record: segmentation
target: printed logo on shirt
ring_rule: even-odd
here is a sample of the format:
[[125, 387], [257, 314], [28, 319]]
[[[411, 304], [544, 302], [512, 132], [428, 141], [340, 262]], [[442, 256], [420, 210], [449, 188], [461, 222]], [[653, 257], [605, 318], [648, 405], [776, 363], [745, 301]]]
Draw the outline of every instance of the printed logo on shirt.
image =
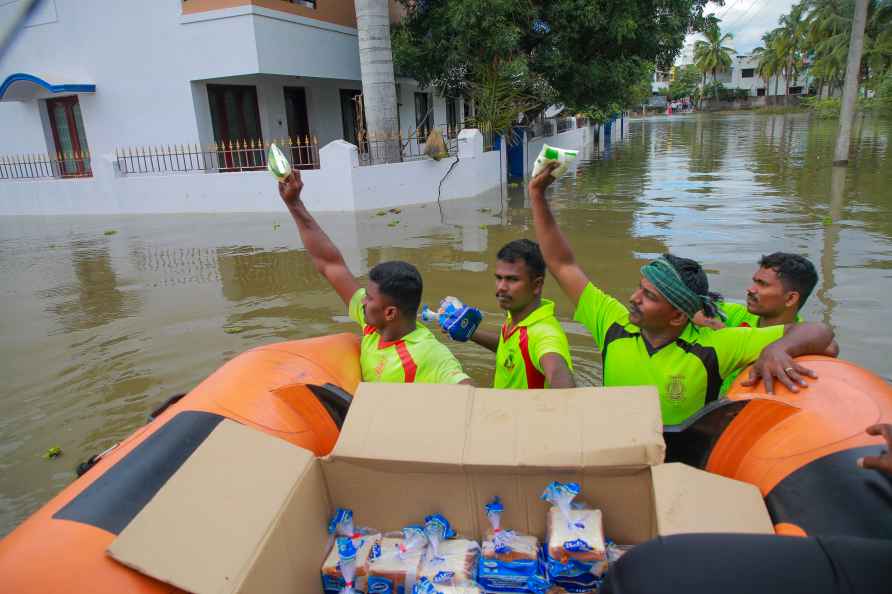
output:
[[503, 363], [503, 365], [506, 369], [510, 370], [514, 368], [515, 366], [514, 358], [513, 353], [509, 352], [506, 358]]
[[374, 373], [376, 374], [376, 377], [380, 379], [384, 371], [385, 366], [386, 362], [384, 358], [380, 357], [378, 363], [374, 369]]
[[678, 404], [683, 400], [685, 391], [684, 384], [684, 376], [680, 375], [670, 376], [666, 390], [667, 398], [674, 403]]

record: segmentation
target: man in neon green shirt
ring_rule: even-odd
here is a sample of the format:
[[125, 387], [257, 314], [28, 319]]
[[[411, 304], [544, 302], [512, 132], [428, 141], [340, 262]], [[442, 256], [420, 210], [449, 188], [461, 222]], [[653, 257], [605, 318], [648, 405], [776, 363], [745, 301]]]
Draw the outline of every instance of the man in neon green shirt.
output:
[[718, 331], [694, 326], [690, 320], [702, 309], [711, 317], [717, 314], [713, 301], [716, 295], [708, 293], [708, 280], [700, 265], [693, 261], [668, 255], [642, 267], [639, 287], [630, 298], [628, 308], [593, 285], [578, 264], [545, 199], [545, 190], [552, 181], [552, 166], [531, 181], [529, 187], [535, 229], [547, 266], [565, 292], [576, 305], [575, 318], [590, 331], [602, 354], [604, 386], [654, 385], [659, 391], [664, 424], [681, 423], [710, 401], [717, 399], [723, 379], [736, 370], [754, 362], [749, 384], [764, 380], [769, 393], [773, 393], [773, 381], [780, 381], [794, 392], [807, 385], [802, 376], [814, 376], [813, 372], [792, 360], [795, 356], [824, 352], [834, 337], [832, 331], [823, 324], [803, 324], [763, 328], [731, 328]]
[[566, 388], [575, 387], [567, 338], [554, 313], [555, 303], [541, 297], [545, 276], [545, 265], [538, 244], [527, 239], [511, 241], [498, 251], [495, 271], [496, 295], [500, 308], [506, 311], [506, 319], [499, 332], [488, 331], [477, 328], [470, 338], [474, 342], [496, 353], [496, 366], [493, 383], [493, 388], [516, 389], [541, 388]]
[[[724, 316], [724, 321], [714, 318], [706, 318], [700, 311], [694, 319], [694, 323], [717, 329], [728, 327], [763, 327], [799, 323], [803, 321], [799, 313], [818, 282], [817, 272], [813, 264], [806, 258], [797, 254], [776, 252], [760, 258], [757, 269], [752, 278], [752, 283], [746, 292], [746, 305], [724, 301], [717, 304]], [[720, 393], [725, 394], [730, 388], [739, 373], [734, 373], [725, 379]], [[833, 357], [838, 356], [839, 346], [834, 340], [824, 354]]]
[[363, 382], [472, 383], [452, 353], [426, 328], [416, 321], [422, 293], [422, 279], [416, 268], [407, 262], [394, 261], [381, 263], [370, 269], [367, 289], [361, 288], [347, 267], [341, 254], [308, 211], [300, 198], [303, 186], [298, 169], [279, 186], [279, 192], [297, 226], [305, 248], [312, 258], [316, 268], [331, 284], [342, 300], [348, 305], [350, 317], [363, 327], [360, 360]]

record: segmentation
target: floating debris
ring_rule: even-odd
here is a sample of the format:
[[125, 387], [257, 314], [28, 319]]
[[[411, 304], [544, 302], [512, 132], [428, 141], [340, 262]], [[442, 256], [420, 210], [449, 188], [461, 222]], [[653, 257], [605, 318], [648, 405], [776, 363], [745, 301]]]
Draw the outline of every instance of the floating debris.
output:
[[481, 208], [477, 210], [479, 211], [477, 212], [484, 213], [490, 213], [492, 209], [488, 208]]
[[273, 230], [277, 230], [282, 226], [278, 223], [274, 223], [273, 226]]
[[63, 452], [61, 448], [57, 446], [54, 446], [47, 449], [42, 458], [49, 460], [61, 456]]
[[480, 224], [479, 227], [481, 229], [487, 229], [487, 225], [485, 224]]
[[230, 334], [237, 334], [242, 332], [244, 328], [240, 327], [226, 327], [223, 329], [225, 333]]
[[104, 233], [105, 236], [111, 236], [117, 234], [117, 231], [115, 230], [106, 230]]
[[510, 182], [508, 185], [508, 187], [512, 189], [516, 189], [520, 187], [522, 185], [518, 182]]
[[380, 210], [376, 212], [376, 216], [385, 216], [387, 213], [388, 212], [384, 210]]
[[394, 214], [399, 214], [402, 212], [401, 209], [397, 208], [392, 208], [387, 212]]
[[398, 220], [394, 220], [388, 223], [388, 227], [396, 227], [401, 222]]
[[822, 222], [824, 226], [829, 226], [833, 224], [833, 220], [832, 216], [825, 216]]

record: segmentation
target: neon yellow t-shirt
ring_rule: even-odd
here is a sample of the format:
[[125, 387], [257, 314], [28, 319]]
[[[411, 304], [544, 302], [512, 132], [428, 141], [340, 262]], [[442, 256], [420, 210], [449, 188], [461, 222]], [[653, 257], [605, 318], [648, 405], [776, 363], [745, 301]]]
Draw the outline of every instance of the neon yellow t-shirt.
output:
[[[750, 313], [745, 305], [729, 302], [719, 302], [718, 306], [726, 316], [725, 323], [727, 327], [749, 327], [756, 328], [760, 327], [760, 316]], [[733, 373], [726, 378], [723, 383], [720, 392], [723, 397], [726, 394], [742, 370], [742, 369]], [[804, 320], [797, 314], [795, 321], [800, 323]]]
[[784, 326], [764, 328], [726, 328], [718, 331], [688, 324], [678, 339], [659, 348], [653, 348], [642, 335], [640, 329], [629, 322], [628, 310], [620, 302], [589, 283], [579, 299], [574, 318], [589, 330], [602, 354], [604, 386], [629, 386], [654, 385], [659, 391], [664, 424], [678, 424], [696, 412], [707, 403], [717, 399], [724, 378], [757, 360], [763, 348], [783, 336]]
[[414, 383], [432, 383], [455, 384], [469, 378], [458, 361], [447, 347], [438, 341], [426, 327], [416, 323], [416, 329], [399, 340], [390, 342], [382, 341], [377, 329], [366, 323], [362, 302], [365, 295], [365, 289], [360, 289], [352, 296], [349, 306], [349, 316], [363, 328], [363, 337], [361, 343], [360, 362], [363, 382]]
[[496, 354], [496, 366], [493, 384], [493, 388], [517, 389], [540, 388], [546, 387], [541, 358], [548, 353], [556, 353], [564, 359], [572, 372], [572, 365], [567, 338], [554, 314], [555, 305], [552, 301], [543, 299], [539, 307], [531, 313], [514, 328], [510, 334], [506, 331], [511, 324], [510, 312], [502, 327]]

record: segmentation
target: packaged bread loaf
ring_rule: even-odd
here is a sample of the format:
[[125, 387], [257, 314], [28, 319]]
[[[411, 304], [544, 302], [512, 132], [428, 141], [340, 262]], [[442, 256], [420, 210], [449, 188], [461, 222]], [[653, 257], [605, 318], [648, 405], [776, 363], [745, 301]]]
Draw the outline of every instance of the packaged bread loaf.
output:
[[368, 590], [377, 594], [402, 594], [411, 593], [416, 580], [427, 545], [427, 539], [423, 526], [412, 525], [404, 528], [401, 532], [385, 534], [377, 546], [373, 546], [368, 569]]
[[485, 559], [491, 559], [503, 562], [509, 562], [522, 560], [535, 561], [537, 557], [538, 547], [538, 539], [534, 536], [520, 534], [502, 527], [501, 518], [504, 511], [504, 507], [499, 498], [495, 497], [491, 502], [485, 505], [486, 516], [490, 525], [482, 544], [482, 554]]
[[602, 515], [600, 510], [574, 507], [573, 502], [580, 490], [578, 483], [567, 483], [553, 482], [546, 489], [541, 498], [552, 504], [548, 511], [547, 520], [546, 545], [549, 557], [562, 563], [572, 560], [591, 563], [606, 559], [606, 545], [604, 537]]
[[421, 577], [416, 583], [411, 594], [484, 594], [484, 591], [476, 584], [472, 582], [465, 582], [449, 585], [437, 584], [425, 577]]
[[480, 548], [477, 542], [465, 539], [457, 538], [439, 543], [436, 555], [432, 545], [423, 559], [418, 578], [424, 577], [438, 585], [446, 585], [474, 581], [476, 577], [478, 557]]
[[337, 594], [345, 587], [346, 581], [342, 568], [341, 553], [338, 545], [340, 541], [343, 552], [347, 550], [343, 540], [349, 540], [355, 553], [351, 563], [353, 568], [354, 576], [352, 587], [354, 591], [363, 593], [367, 592], [367, 573], [369, 559], [374, 546], [381, 540], [381, 534], [369, 529], [354, 530], [352, 511], [345, 509], [338, 509], [334, 515], [329, 525], [329, 532], [336, 540], [331, 548], [321, 568], [321, 575], [324, 594]]

